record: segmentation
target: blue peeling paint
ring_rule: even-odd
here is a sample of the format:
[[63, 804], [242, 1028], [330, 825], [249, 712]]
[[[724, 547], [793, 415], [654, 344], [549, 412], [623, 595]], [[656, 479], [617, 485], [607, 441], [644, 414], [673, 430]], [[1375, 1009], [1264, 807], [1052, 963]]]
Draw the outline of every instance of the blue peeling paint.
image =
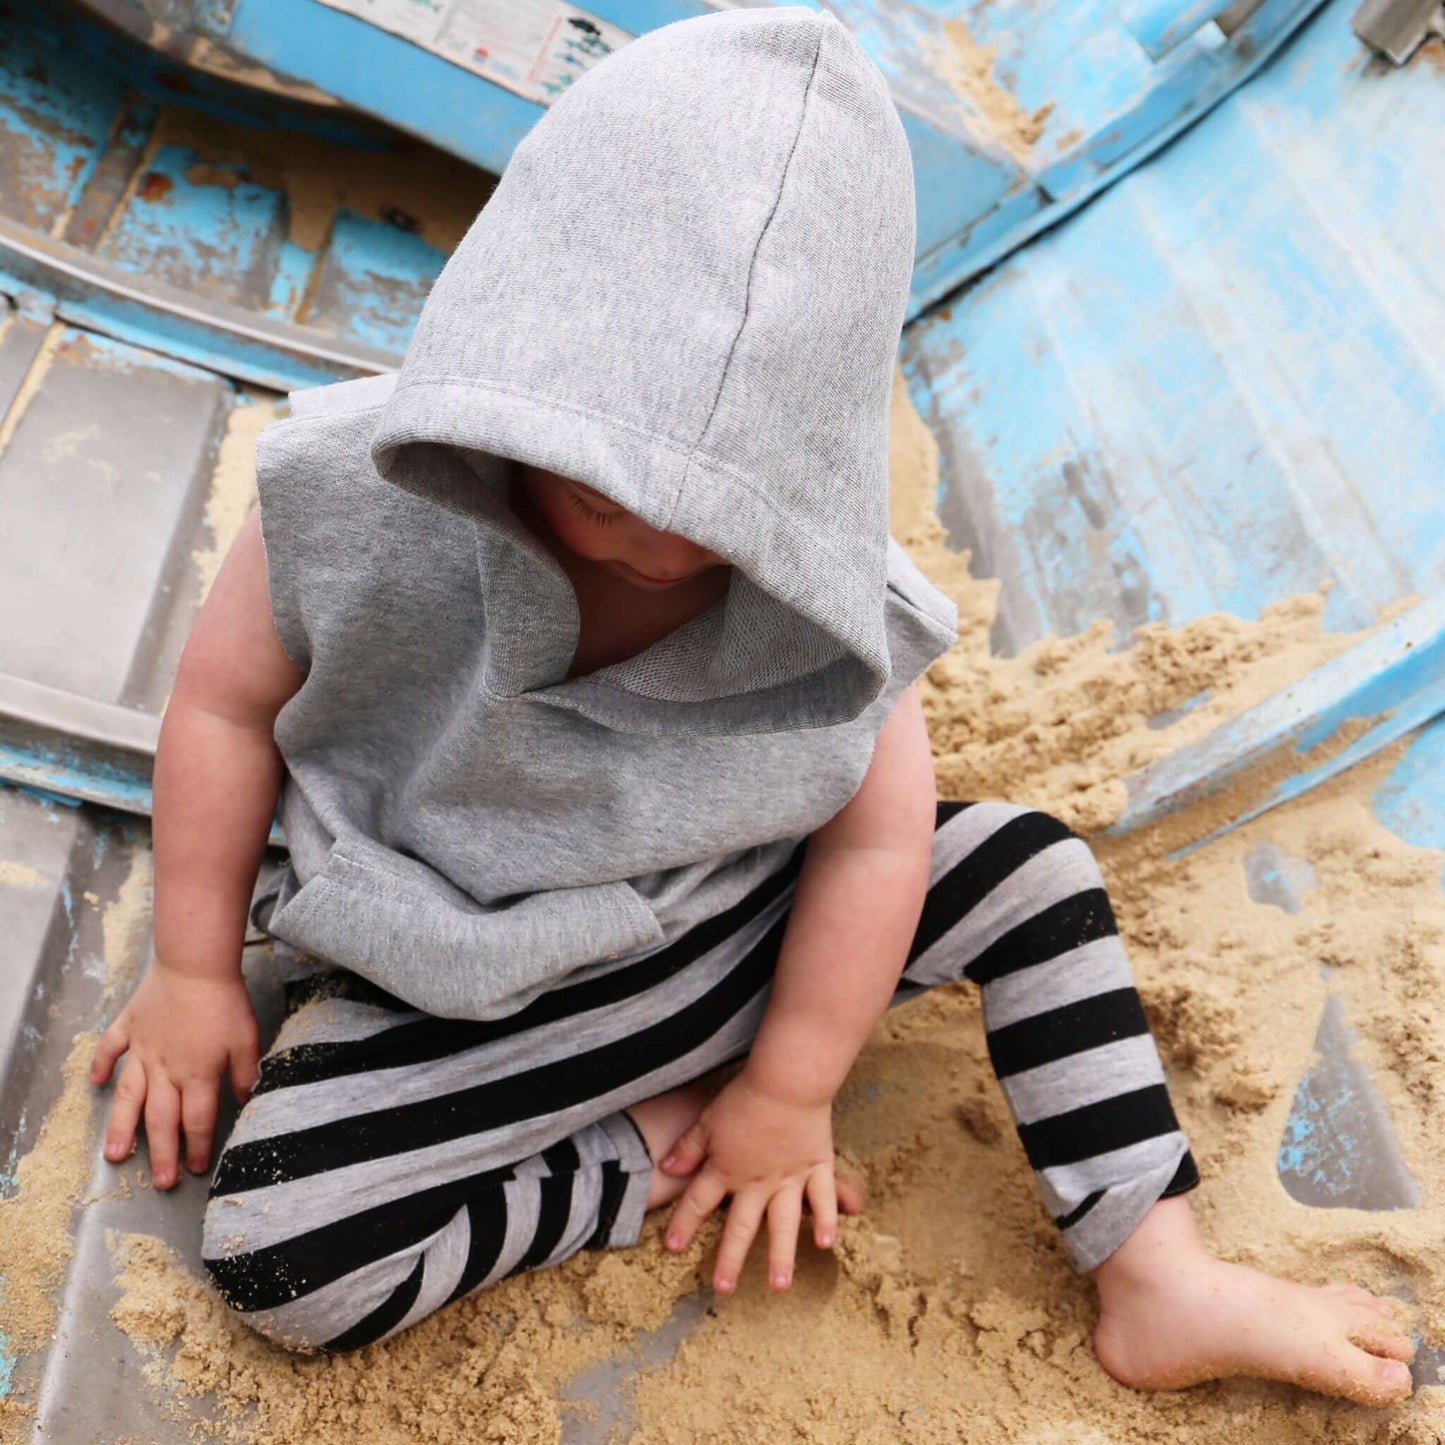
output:
[[277, 253], [265, 309], [271, 314], [289, 321], [295, 321], [318, 262], [318, 255], [286, 237]]
[[[0, 1330], [0, 1400], [7, 1398], [11, 1389], [16, 1357], [3, 1330]], [[3, 1290], [4, 1279], [0, 1276], [0, 1290]]]
[[422, 239], [387, 222], [368, 219], [343, 210], [335, 218], [326, 260], [316, 290], [315, 308], [308, 318], [314, 325], [344, 330], [362, 343], [388, 351], [403, 352], [430, 286], [446, 261], [445, 254]]
[[[1406, 841], [1421, 846], [1445, 851], [1445, 718], [1441, 718], [1422, 731], [1373, 798], [1373, 808], [1381, 822]], [[1445, 888], [1445, 871], [1441, 885]]]
[[1286, 1191], [1298, 1201], [1312, 1207], [1383, 1210], [1413, 1208], [1421, 1202], [1421, 1190], [1403, 1163], [1387, 1109], [1364, 1066], [1353, 1057], [1354, 1038], [1338, 996], [1327, 997], [1316, 1038], [1314, 1061], [1296, 1091], [1277, 1154], [1277, 1169]]
[[[1323, 713], [1301, 732], [1296, 744], [1298, 752], [1307, 752], [1331, 739], [1346, 722], [1392, 715], [1407, 706], [1417, 712], [1437, 703], [1439, 710], [1445, 710], [1445, 635], [1441, 635], [1413, 649], [1395, 665], [1385, 669], [1341, 703]], [[1419, 721], [1424, 722], [1435, 714], [1427, 712]]]
[[7, 213], [26, 224], [46, 231], [73, 203], [92, 171], [121, 100], [121, 85], [115, 77], [99, 76], [52, 37], [28, 27], [7, 24], [0, 31], [0, 128], [8, 132], [18, 154], [17, 193], [7, 198]]
[[286, 205], [281, 193], [248, 180], [243, 162], [216, 163], [185, 147], [160, 149], [138, 181], [134, 195], [106, 237], [98, 253], [144, 275], [212, 299], [259, 309], [265, 302], [286, 230]]
[[941, 444], [944, 490], [941, 507], [956, 545], [972, 549], [978, 572], [1002, 579], [1000, 642], [1012, 649], [1105, 616], [1125, 631], [1154, 616], [1177, 623], [1218, 610], [1251, 617], [1279, 599], [1330, 584], [1325, 619], [1332, 628], [1362, 627], [1404, 596], [1445, 588], [1445, 508], [1440, 505], [1441, 458], [1445, 456], [1445, 281], [1429, 261], [1438, 245], [1437, 219], [1419, 197], [1445, 190], [1445, 89], [1427, 59], [1385, 74], [1348, 30], [1350, 0], [1333, 0], [1272, 65], [1168, 149], [1067, 222], [904, 332], [904, 368], [913, 401]]
[[[371, 374], [400, 364], [400, 354], [378, 356], [375, 366], [352, 365], [342, 358], [313, 360], [261, 339], [224, 333], [203, 325], [97, 289], [86, 294], [55, 300], [55, 311], [64, 319], [93, 332], [105, 334], [164, 356], [183, 358], [217, 374], [248, 381], [273, 390], [287, 391], [322, 385], [350, 376]], [[30, 290], [24, 281], [0, 270], [0, 293], [20, 294]]]

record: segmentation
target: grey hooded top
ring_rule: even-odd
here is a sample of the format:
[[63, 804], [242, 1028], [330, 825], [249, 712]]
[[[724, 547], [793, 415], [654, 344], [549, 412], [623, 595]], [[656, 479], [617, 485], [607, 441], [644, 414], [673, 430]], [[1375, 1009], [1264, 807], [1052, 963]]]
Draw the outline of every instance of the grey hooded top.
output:
[[[263, 433], [257, 468], [273, 610], [281, 642], [307, 678], [277, 719], [290, 867], [262, 918], [273, 933], [306, 954], [346, 966], [431, 1014], [485, 1019], [514, 1011], [564, 976], [653, 950], [738, 901], [849, 800], [867, 770], [876, 733], [902, 690], [954, 640], [954, 610], [887, 536], [888, 401], [912, 263], [914, 195], [906, 138], [881, 78], [839, 22], [802, 7], [727, 11], [669, 25], [626, 45], [569, 89], [520, 145], [494, 195], [435, 284], [400, 373], [296, 394], [291, 417]], [[519, 459], [581, 480], [656, 527], [688, 536], [734, 565], [726, 599], [634, 658], [567, 681], [579, 625], [571, 583], [507, 504]]]

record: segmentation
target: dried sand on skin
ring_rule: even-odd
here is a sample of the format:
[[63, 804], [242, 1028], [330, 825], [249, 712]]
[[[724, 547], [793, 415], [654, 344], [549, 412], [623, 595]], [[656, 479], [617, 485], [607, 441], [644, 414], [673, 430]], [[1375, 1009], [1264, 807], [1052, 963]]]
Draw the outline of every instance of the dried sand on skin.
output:
[[[1365, 1441], [1417, 1445], [1445, 1439], [1445, 1405], [1432, 1390], [1381, 1414], [1250, 1381], [1148, 1397], [1114, 1386], [1091, 1356], [1092, 1290], [1065, 1265], [986, 1063], [975, 992], [965, 986], [933, 994], [884, 1020], [838, 1101], [838, 1139], [870, 1178], [869, 1212], [845, 1225], [835, 1258], [806, 1250], [793, 1293], [773, 1297], [755, 1262], [736, 1297], [719, 1301], [670, 1362], [637, 1380], [636, 1443], [774, 1441], [1137, 1445], [1166, 1439], [1247, 1442]], [[1428, 1210], [1396, 1215], [1304, 1210], [1287, 1199], [1273, 1168], [1294, 1085], [1307, 1065], [1329, 964], [1426, 1200], [1440, 1197], [1445, 1168], [1429, 1148], [1445, 1035], [1440, 983], [1445, 937], [1439, 854], [1406, 846], [1376, 823], [1367, 801], [1393, 761], [1388, 755], [1176, 864], [1168, 828], [1100, 849], [1123, 927], [1206, 1183], [1195, 1198], [1207, 1235], [1226, 1255], [1314, 1281], [1336, 1276], [1412, 1293], [1425, 1334], [1445, 1339], [1445, 1270]], [[638, 1250], [585, 1257], [457, 1304], [395, 1341], [338, 1359], [288, 1357], [247, 1332], [152, 1239], [116, 1240], [122, 1330], [149, 1350], [157, 1401], [213, 1392], [224, 1410], [220, 1434], [253, 1445], [558, 1440], [558, 1388], [582, 1368], [664, 1322], [678, 1300], [702, 1287], [712, 1237], [677, 1259], [661, 1250], [655, 1219]], [[1122, 774], [1236, 712], [1349, 644], [1319, 632], [1320, 598], [1283, 603], [1258, 623], [1215, 617], [1178, 629], [1147, 629], [1128, 651], [1110, 654], [1103, 632], [1041, 644], [1014, 660], [987, 655], [994, 586], [969, 580], [965, 561], [945, 551], [931, 504], [937, 472], [930, 439], [899, 391], [894, 416], [895, 529], [927, 569], [961, 596], [961, 644], [933, 669], [924, 691], [946, 796], [1013, 796], [1050, 808], [1091, 831], [1118, 815]], [[1264, 837], [1315, 866], [1319, 881], [1296, 916], [1248, 902], [1242, 858]], [[1210, 699], [1165, 733], [1148, 729], [1147, 720], [1210, 689]], [[36, 1155], [61, 1144], [48, 1130]]]

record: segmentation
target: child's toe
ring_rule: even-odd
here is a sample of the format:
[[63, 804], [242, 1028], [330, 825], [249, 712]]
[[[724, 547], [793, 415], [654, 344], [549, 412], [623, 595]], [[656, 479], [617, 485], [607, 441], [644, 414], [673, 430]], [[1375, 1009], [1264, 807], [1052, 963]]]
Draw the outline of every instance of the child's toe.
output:
[[1409, 1334], [1390, 1318], [1383, 1317], [1370, 1306], [1357, 1306], [1352, 1308], [1347, 1327], [1347, 1335], [1351, 1342], [1374, 1355], [1388, 1359], [1408, 1362], [1414, 1358], [1416, 1346]]
[[1301, 1382], [1313, 1388], [1321, 1389], [1361, 1404], [1378, 1407], [1395, 1403], [1410, 1395], [1412, 1384], [1408, 1365], [1398, 1358], [1383, 1358], [1370, 1350], [1352, 1347], [1345, 1350], [1333, 1361], [1333, 1368], [1317, 1382], [1307, 1379]]

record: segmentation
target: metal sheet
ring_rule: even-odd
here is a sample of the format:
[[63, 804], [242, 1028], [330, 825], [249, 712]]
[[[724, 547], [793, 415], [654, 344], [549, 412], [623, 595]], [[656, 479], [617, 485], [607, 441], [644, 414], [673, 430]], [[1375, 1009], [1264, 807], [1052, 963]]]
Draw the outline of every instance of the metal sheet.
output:
[[1403, 1163], [1385, 1105], [1364, 1067], [1352, 1056], [1353, 1037], [1340, 999], [1332, 994], [1326, 1001], [1316, 1040], [1316, 1059], [1296, 1093], [1279, 1152], [1278, 1172], [1288, 1194], [1310, 1207], [1388, 1210], [1413, 1208], [1422, 1202], [1421, 1191]]
[[1271, 600], [1331, 584], [1326, 617], [1332, 627], [1361, 627], [1401, 597], [1445, 587], [1445, 512], [1439, 493], [1445, 445], [1445, 277], [1430, 259], [1445, 224], [1445, 90], [1425, 55], [1400, 72], [1379, 67], [1349, 34], [1347, 4], [1334, 0], [1274, 65], [1195, 130], [962, 296], [908, 328], [903, 351], [913, 399], [941, 444], [944, 477], [940, 508], [956, 545], [972, 549], [978, 570], [1003, 582], [996, 642], [1010, 651], [1052, 631], [1067, 635], [1106, 615], [1126, 634], [1141, 621], [1180, 621], [1217, 610], [1253, 617]]
[[[1316, 0], [1267, 0], [1251, 10], [1235, 4], [1230, 35], [1210, 22], [1215, 6], [1174, 1], [1151, 7], [1155, 22], [1142, 45], [1117, 6], [1044, 0], [1027, 5], [995, 6], [992, 0], [807, 0], [845, 22], [888, 80], [908, 130], [919, 196], [919, 259], [912, 308], [920, 310], [1069, 212], [1193, 122], [1248, 77], [1320, 2]], [[167, 8], [166, 45], [196, 48], [198, 36], [278, 76], [314, 87], [499, 173], [543, 108], [404, 38], [316, 0], [240, 0], [220, 13], [206, 0], [177, 0]], [[702, 0], [597, 0], [590, 12], [632, 36], [709, 10]], [[135, 0], [87, 0], [140, 35], [151, 32]]]
[[272, 387], [303, 386], [395, 365], [444, 253], [417, 234], [412, 193], [430, 191], [444, 202], [446, 235], [459, 234], [489, 195], [494, 179], [366, 122], [300, 107], [188, 71], [61, 6], [40, 6], [32, 0], [0, 0], [0, 292], [34, 291], [69, 320], [145, 347]]
[[232, 395], [229, 386], [213, 375], [66, 327], [57, 327], [36, 370], [35, 390], [21, 411], [0, 457], [0, 670], [99, 700], [148, 705], [156, 711], [165, 695], [169, 660], [155, 657], [156, 609], [183, 603], [186, 580], [195, 581], [189, 546], [200, 531], [206, 494]]

